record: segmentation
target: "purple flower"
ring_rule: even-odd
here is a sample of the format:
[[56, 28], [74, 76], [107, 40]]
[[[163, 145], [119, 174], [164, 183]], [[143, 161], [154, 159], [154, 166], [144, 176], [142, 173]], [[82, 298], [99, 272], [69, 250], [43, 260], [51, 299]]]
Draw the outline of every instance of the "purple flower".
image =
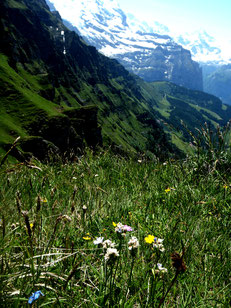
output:
[[129, 225], [124, 225], [123, 227], [123, 231], [128, 232], [133, 231], [132, 227], [128, 226]]

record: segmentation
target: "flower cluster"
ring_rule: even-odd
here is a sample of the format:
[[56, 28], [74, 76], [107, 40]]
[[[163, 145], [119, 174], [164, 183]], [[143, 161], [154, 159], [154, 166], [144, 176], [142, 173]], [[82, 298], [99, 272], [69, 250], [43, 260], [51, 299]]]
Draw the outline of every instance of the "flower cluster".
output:
[[133, 231], [132, 227], [128, 226], [129, 225], [124, 225], [121, 223], [120, 222], [118, 223], [117, 224], [113, 222], [113, 226], [115, 227], [115, 232], [125, 234], [126, 232], [130, 232]]
[[[104, 240], [104, 237], [97, 237], [94, 241], [93, 239], [93, 244], [98, 246], [98, 247], [102, 246], [101, 247], [106, 250], [106, 252], [104, 258], [107, 261], [112, 261], [116, 259], [119, 255], [119, 251], [115, 248], [116, 244], [109, 239]], [[113, 226], [115, 227], [115, 232], [125, 235], [127, 233], [125, 232], [129, 232], [133, 231], [133, 228], [127, 225], [123, 225], [123, 224], [119, 222], [117, 224], [113, 222]], [[128, 248], [131, 252], [134, 256], [139, 245], [139, 242], [137, 238], [133, 236], [128, 242]], [[89, 240], [91, 238], [89, 237], [84, 237], [85, 240]], [[89, 235], [89, 234], [90, 233], [86, 234]]]
[[144, 239], [146, 243], [151, 244], [153, 244], [153, 247], [158, 249], [162, 252], [165, 251], [164, 247], [162, 243], [163, 243], [164, 239], [161, 239], [156, 237], [152, 235], [148, 235], [148, 236], [144, 238], [146, 239]]
[[110, 240], [105, 240], [102, 244], [104, 249], [113, 248], [115, 247], [115, 243]]
[[137, 238], [133, 236], [133, 238], [132, 236], [128, 243], [128, 249], [131, 250], [137, 249], [139, 246], [139, 242]]
[[165, 239], [161, 239], [156, 237], [154, 239], [153, 247], [158, 249], [162, 252], [166, 251], [165, 250], [165, 249], [162, 243], [164, 240]]
[[104, 237], [99, 237], [97, 238], [93, 241], [94, 246], [95, 245], [102, 246], [104, 249], [113, 248], [115, 247], [115, 243], [108, 239], [109, 240], [104, 240]]
[[93, 241], [93, 244], [96, 245], [102, 245], [103, 241], [104, 241], [104, 237], [97, 237], [99, 238], [95, 238], [97, 239]]
[[117, 249], [115, 248], [107, 248], [106, 254], [105, 254], [104, 258], [106, 261], [110, 261], [108, 260], [112, 261], [116, 259], [118, 256], [119, 258], [119, 253]]

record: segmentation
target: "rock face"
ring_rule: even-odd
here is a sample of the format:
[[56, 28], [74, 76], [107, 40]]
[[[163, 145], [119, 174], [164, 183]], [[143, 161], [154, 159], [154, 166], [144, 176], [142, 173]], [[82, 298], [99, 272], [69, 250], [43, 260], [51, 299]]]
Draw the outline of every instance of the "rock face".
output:
[[149, 51], [145, 50], [142, 50], [131, 53], [126, 53], [122, 55], [117, 55], [117, 59], [129, 70], [136, 74], [148, 82], [157, 81], [170, 81], [179, 85], [189, 88], [193, 89], [202, 90], [202, 76], [201, 69], [196, 62], [192, 61], [190, 52], [186, 50], [179, 45], [174, 45], [167, 47], [159, 46], [154, 49]]
[[[191, 53], [173, 41], [170, 36], [144, 32], [144, 28], [140, 27], [139, 31], [128, 24], [127, 17], [124, 12], [120, 9], [116, 1], [103, 0], [73, 1], [69, 0], [65, 1], [65, 8], [56, 0], [51, 1], [59, 11], [62, 17], [69, 20], [73, 26], [76, 26], [84, 39], [87, 43], [96, 47], [99, 51], [105, 55], [118, 60], [127, 69], [131, 72], [136, 74], [148, 82], [155, 81], [170, 81], [182, 86], [193, 89], [199, 90], [203, 90], [202, 73], [200, 65], [191, 59]], [[70, 16], [68, 12], [76, 12]]]

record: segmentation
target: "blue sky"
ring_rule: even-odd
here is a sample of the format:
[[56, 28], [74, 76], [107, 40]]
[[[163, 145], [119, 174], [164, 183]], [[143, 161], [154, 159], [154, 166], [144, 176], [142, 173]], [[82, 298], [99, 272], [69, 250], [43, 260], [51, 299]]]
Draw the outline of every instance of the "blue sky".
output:
[[231, 0], [116, 0], [119, 2], [121, 9], [127, 13], [131, 13], [140, 19], [148, 21], [155, 20], [167, 26], [174, 31], [179, 32], [191, 32], [199, 30], [205, 30], [209, 34], [218, 38], [231, 40]]

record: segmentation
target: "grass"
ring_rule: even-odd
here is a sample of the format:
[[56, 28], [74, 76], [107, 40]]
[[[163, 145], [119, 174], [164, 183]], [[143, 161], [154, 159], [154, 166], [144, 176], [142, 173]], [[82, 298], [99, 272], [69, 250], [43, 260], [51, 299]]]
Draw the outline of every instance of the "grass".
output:
[[[95, 154], [89, 151], [72, 163], [42, 164], [36, 160], [27, 164], [3, 164], [0, 172], [0, 218], [1, 225], [0, 234], [1, 248], [0, 271], [0, 300], [2, 307], [26, 307], [28, 299], [33, 292], [40, 290], [44, 294], [33, 304], [39, 307], [177, 307], [229, 307], [231, 294], [230, 281], [230, 222], [231, 184], [230, 167], [222, 168], [226, 162], [229, 167], [229, 158], [223, 159], [220, 154], [219, 164], [213, 162], [201, 154], [200, 158], [192, 156], [182, 161], [167, 161], [163, 163], [146, 160], [145, 156], [141, 156], [136, 159], [122, 157], [105, 150]], [[115, 243], [119, 256], [111, 255], [109, 260], [105, 260], [106, 250], [100, 245], [94, 245], [93, 240], [99, 237], [103, 237]], [[133, 231], [123, 234], [116, 231], [119, 222], [132, 227]], [[129, 250], [128, 243], [132, 236], [138, 239], [140, 247]], [[146, 242], [148, 235], [163, 239], [162, 245], [155, 247], [153, 241]], [[158, 269], [157, 263], [161, 263], [163, 268]]]

